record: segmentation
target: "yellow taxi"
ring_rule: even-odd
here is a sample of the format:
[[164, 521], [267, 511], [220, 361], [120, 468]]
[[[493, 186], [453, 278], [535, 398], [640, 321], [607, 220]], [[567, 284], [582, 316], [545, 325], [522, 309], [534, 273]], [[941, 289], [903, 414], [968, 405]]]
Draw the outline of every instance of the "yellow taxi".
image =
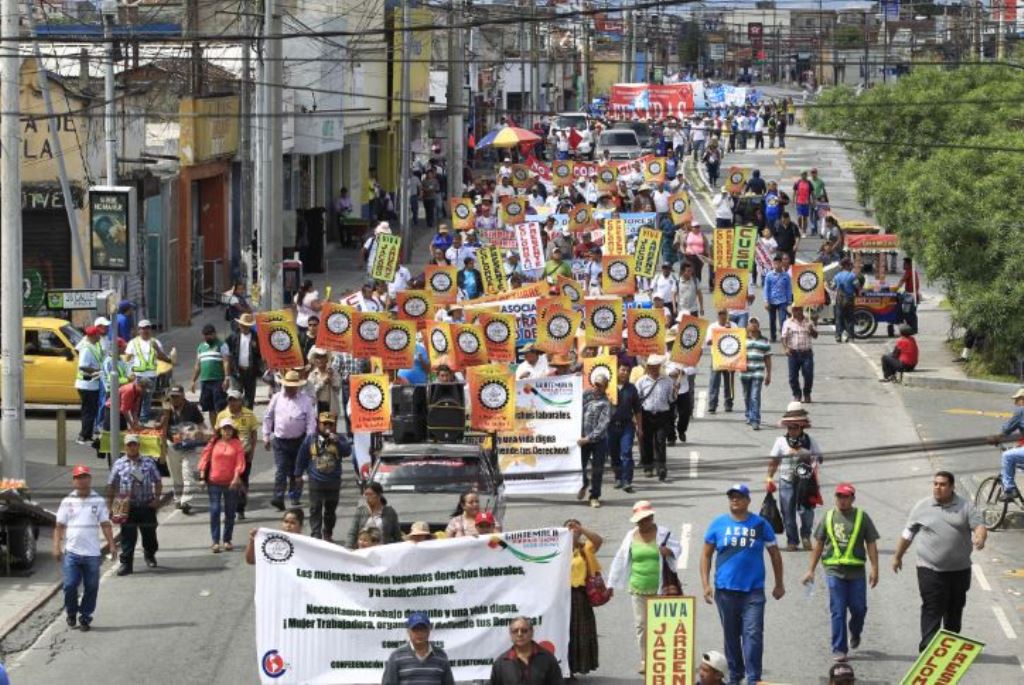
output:
[[[74, 384], [77, 371], [78, 357], [77, 345], [85, 335], [66, 320], [49, 317], [24, 317], [23, 322], [24, 338], [24, 403], [29, 404], [80, 404], [80, 399]], [[172, 366], [162, 361], [158, 363], [158, 374], [157, 391], [162, 390], [169, 384]]]

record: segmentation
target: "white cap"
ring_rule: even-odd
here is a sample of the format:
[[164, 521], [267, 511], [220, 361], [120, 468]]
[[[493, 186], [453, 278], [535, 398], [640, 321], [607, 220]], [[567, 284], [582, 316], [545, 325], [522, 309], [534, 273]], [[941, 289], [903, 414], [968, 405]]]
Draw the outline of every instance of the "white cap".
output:
[[93, 326], [104, 326], [109, 327], [111, 324], [110, 320], [105, 317], [97, 317], [94, 321]]
[[138, 328], [152, 328], [152, 324], [148, 319], [144, 319], [138, 322]]

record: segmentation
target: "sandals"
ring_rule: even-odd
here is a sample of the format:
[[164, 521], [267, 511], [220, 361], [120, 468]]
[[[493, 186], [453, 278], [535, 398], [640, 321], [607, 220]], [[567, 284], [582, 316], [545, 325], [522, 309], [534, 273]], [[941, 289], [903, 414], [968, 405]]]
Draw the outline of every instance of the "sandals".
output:
[[216, 543], [210, 546], [212, 547], [210, 548], [212, 553], [217, 554], [221, 552], [221, 545]]

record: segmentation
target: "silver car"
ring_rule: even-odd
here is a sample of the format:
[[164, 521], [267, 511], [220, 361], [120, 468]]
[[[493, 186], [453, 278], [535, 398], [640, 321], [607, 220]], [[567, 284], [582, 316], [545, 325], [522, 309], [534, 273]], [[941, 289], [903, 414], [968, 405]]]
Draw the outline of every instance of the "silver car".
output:
[[598, 138], [595, 154], [598, 161], [605, 159], [606, 150], [611, 160], [633, 160], [642, 156], [642, 150], [635, 132], [628, 129], [612, 129], [602, 132]]

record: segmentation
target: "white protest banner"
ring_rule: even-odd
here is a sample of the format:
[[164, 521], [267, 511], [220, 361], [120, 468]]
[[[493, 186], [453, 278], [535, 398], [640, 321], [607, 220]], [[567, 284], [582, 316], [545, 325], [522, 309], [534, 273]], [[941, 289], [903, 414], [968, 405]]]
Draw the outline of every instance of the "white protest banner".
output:
[[570, 608], [569, 577], [572, 537], [565, 528], [538, 529], [485, 536], [431, 540], [417, 544], [399, 543], [353, 551], [309, 537], [261, 528], [256, 535], [256, 651], [262, 684], [379, 683], [390, 652], [408, 643], [405, 620], [411, 612], [427, 612], [432, 622], [431, 642], [446, 651], [457, 681], [488, 680], [493, 660], [511, 647], [507, 625], [522, 614], [535, 622], [535, 640], [556, 655], [566, 676]]
[[517, 432], [499, 433], [499, 464], [504, 475], [506, 491], [510, 494], [575, 493], [581, 486], [580, 448], [577, 444], [582, 422], [582, 377], [578, 374], [517, 381]]
[[542, 269], [545, 263], [543, 245], [540, 230], [540, 224], [535, 221], [529, 221], [519, 224], [515, 228], [515, 235], [518, 251], [523, 269], [527, 270]]
[[654, 228], [657, 226], [657, 217], [656, 213], [650, 212], [638, 212], [636, 213], [620, 213], [618, 218], [624, 222], [626, 235], [627, 239], [633, 239], [637, 237], [642, 226]]

